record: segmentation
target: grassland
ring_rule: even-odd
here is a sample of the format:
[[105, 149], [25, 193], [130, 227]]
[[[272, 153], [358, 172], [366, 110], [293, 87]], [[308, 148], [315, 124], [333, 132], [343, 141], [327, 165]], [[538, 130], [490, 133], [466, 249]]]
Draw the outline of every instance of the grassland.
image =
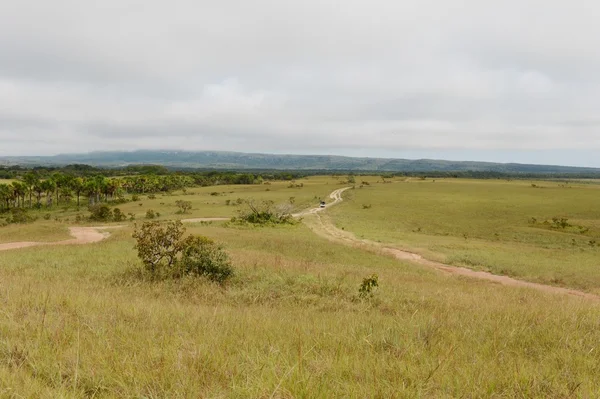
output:
[[[143, 397], [272, 398], [533, 397], [600, 397], [600, 351], [600, 305], [593, 302], [530, 290], [499, 286], [481, 281], [446, 276], [425, 268], [321, 239], [303, 225], [272, 228], [225, 227], [220, 223], [188, 225], [189, 232], [206, 235], [224, 243], [236, 266], [237, 276], [225, 287], [191, 279], [153, 283], [137, 281], [125, 272], [137, 262], [131, 237], [132, 225], [114, 231], [109, 239], [92, 245], [30, 248], [0, 252], [0, 397]], [[379, 208], [396, 204], [403, 193], [429, 185], [449, 194], [471, 186], [473, 193], [493, 191], [496, 183], [480, 182], [417, 183], [375, 184], [347, 193], [350, 200], [327, 210], [348, 230], [398, 243], [402, 238]], [[306, 201], [339, 187], [334, 178], [294, 191], [299, 199], [304, 189]], [[376, 272], [381, 286], [373, 299], [360, 299], [357, 294], [362, 279]], [[230, 209], [221, 204], [201, 204], [209, 200], [210, 192], [198, 199], [193, 216], [219, 216], [201, 211], [201, 206]], [[275, 194], [284, 199], [291, 196], [285, 187], [266, 192], [264, 188], [255, 195]], [[511, 181], [508, 192], [534, 189]], [[363, 198], [373, 205], [370, 209], [362, 209]], [[421, 204], [428, 207], [427, 196], [422, 193]], [[409, 243], [418, 247], [416, 238]]]
[[[600, 294], [600, 276], [598, 272], [600, 253], [600, 209], [597, 205], [600, 187], [593, 185], [564, 184], [553, 182], [438, 180], [408, 180], [391, 184], [374, 184], [345, 193], [347, 200], [330, 212], [337, 225], [362, 237], [412, 250], [434, 260], [516, 277], [532, 281], [581, 289]], [[551, 218], [566, 218], [571, 226], [555, 229]]]

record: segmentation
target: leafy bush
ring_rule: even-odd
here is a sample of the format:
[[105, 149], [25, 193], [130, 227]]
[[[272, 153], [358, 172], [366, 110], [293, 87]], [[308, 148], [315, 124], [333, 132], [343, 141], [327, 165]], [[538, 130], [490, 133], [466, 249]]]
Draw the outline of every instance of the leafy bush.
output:
[[233, 275], [234, 271], [227, 254], [222, 247], [207, 237], [199, 236], [189, 236], [184, 239], [185, 229], [180, 221], [174, 221], [163, 224], [153, 221], [144, 223], [140, 229], [136, 229], [132, 236], [137, 240], [135, 248], [138, 252], [138, 257], [142, 262], [145, 270], [152, 279], [178, 278], [188, 275], [205, 277], [212, 281], [223, 283]]
[[273, 201], [264, 201], [260, 204], [257, 204], [249, 200], [247, 203], [249, 209], [245, 210], [239, 210], [239, 217], [232, 218], [232, 222], [240, 224], [246, 223], [263, 226], [267, 225], [288, 224], [296, 224], [297, 220], [291, 215], [291, 204], [283, 204], [275, 207]]
[[156, 212], [154, 210], [150, 209], [146, 211], [146, 219], [153, 219], [157, 217], [158, 216]]
[[179, 262], [180, 267], [179, 270], [183, 275], [194, 275], [203, 276], [214, 282], [223, 283], [232, 276], [234, 271], [228, 256], [221, 246], [217, 244], [212, 240], [206, 237], [196, 236], [190, 236], [186, 241], [184, 247], [182, 256]]
[[378, 274], [374, 274], [366, 278], [364, 278], [359, 288], [359, 297], [364, 298], [374, 297], [374, 291], [378, 286]]
[[187, 201], [179, 200], [175, 202], [176, 206], [179, 207], [179, 211], [176, 213], [183, 214], [184, 214], [188, 212], [192, 207], [192, 203], [189, 201]]
[[104, 204], [96, 204], [88, 207], [89, 213], [91, 211], [90, 220], [97, 221], [110, 221], [113, 217], [113, 212], [108, 205]]
[[113, 211], [113, 217], [114, 221], [119, 222], [125, 220], [126, 218], [125, 214], [118, 208], [114, 208]]
[[557, 228], [564, 229], [571, 226], [568, 222], [568, 219], [560, 217], [553, 217], [552, 220], [554, 229], [555, 228]]
[[36, 220], [36, 218], [28, 214], [27, 210], [23, 208], [12, 208], [10, 212], [11, 212], [11, 215], [7, 220], [8, 223], [21, 224], [30, 223]]
[[132, 201], [135, 202], [139, 200], [139, 195], [135, 194], [133, 194], [132, 197]]

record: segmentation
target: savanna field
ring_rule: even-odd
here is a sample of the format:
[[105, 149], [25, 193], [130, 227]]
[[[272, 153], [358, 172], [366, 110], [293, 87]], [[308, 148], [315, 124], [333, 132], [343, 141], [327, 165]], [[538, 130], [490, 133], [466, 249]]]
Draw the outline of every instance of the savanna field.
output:
[[[317, 223], [330, 223], [357, 237], [417, 253], [428, 259], [515, 278], [600, 295], [600, 184], [595, 181], [555, 181], [389, 178], [356, 176], [356, 183], [347, 183], [347, 176], [323, 176], [266, 184], [210, 186], [135, 198], [117, 206], [129, 217], [114, 223], [107, 240], [83, 245], [40, 246], [0, 251], [0, 397], [15, 398], [475, 398], [600, 398], [600, 301], [525, 288], [517, 288], [449, 274], [337, 240], [329, 240]], [[304, 215], [302, 223], [259, 227], [222, 221], [184, 223], [188, 233], [207, 236], [224, 246], [235, 270], [234, 276], [223, 285], [198, 277], [153, 281], [137, 278], [133, 271], [140, 265], [132, 235], [152, 209], [158, 220], [237, 216], [248, 204], [269, 200], [293, 213], [315, 207], [334, 190], [348, 186], [341, 203], [329, 206], [321, 213]], [[89, 211], [66, 206], [31, 211], [39, 218], [28, 224], [10, 224], [0, 227], [0, 244], [23, 241], [58, 241], [70, 238], [69, 227], [102, 225], [86, 219]], [[362, 282], [376, 274], [378, 285], [366, 296], [359, 292]], [[175, 202], [190, 201], [191, 209], [183, 215]]]

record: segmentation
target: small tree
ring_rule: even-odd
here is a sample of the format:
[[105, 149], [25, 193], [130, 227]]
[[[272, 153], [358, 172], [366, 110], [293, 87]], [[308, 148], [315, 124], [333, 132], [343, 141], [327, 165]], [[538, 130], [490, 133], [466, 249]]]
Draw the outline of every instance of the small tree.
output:
[[177, 278], [187, 275], [202, 276], [216, 282], [223, 283], [233, 275], [234, 271], [228, 256], [222, 247], [209, 238], [201, 236], [189, 236], [184, 239], [185, 229], [181, 221], [173, 221], [162, 224], [155, 221], [150, 222], [144, 222], [140, 229], [136, 229], [133, 235], [137, 242], [135, 248], [138, 252], [138, 256], [142, 262], [145, 270], [149, 273], [152, 278]]
[[179, 207], [179, 211], [176, 213], [183, 214], [184, 214], [188, 212], [192, 207], [192, 203], [189, 201], [178, 200], [175, 204]]
[[90, 219], [96, 221], [110, 221], [113, 217], [113, 212], [108, 205], [99, 203], [89, 206], [88, 209], [91, 212]]
[[146, 219], [153, 219], [157, 217], [158, 216], [156, 212], [154, 210], [150, 209], [146, 211]]
[[119, 222], [125, 220], [126, 218], [125, 214], [118, 208], [114, 208], [113, 211], [113, 217], [114, 221]]
[[178, 255], [183, 250], [183, 243], [182, 238], [185, 231], [183, 224], [179, 221], [167, 223], [164, 228], [158, 221], [144, 222], [141, 228], [134, 231], [133, 236], [137, 241], [135, 248], [138, 252], [138, 257], [142, 262], [146, 270], [150, 272], [153, 276], [160, 274], [173, 267]]

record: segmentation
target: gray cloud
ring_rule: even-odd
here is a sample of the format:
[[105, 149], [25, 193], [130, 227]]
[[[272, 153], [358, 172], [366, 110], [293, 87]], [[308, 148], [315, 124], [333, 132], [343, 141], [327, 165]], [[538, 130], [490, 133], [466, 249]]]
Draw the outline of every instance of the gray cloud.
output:
[[102, 2], [22, 0], [0, 4], [0, 155], [148, 148], [213, 149], [251, 151], [387, 154], [449, 154], [502, 153], [505, 160], [522, 159], [524, 151], [546, 150], [559, 156], [554, 163], [576, 163], [578, 151], [600, 149], [596, 104], [600, 103], [600, 27], [594, 17], [600, 10], [600, 5], [584, 0], [568, 1], [509, 0], [496, 4], [472, 0], [425, 0], [418, 2], [313, 0], [286, 2], [272, 0], [207, 2], [203, 1], [106, 0]]

